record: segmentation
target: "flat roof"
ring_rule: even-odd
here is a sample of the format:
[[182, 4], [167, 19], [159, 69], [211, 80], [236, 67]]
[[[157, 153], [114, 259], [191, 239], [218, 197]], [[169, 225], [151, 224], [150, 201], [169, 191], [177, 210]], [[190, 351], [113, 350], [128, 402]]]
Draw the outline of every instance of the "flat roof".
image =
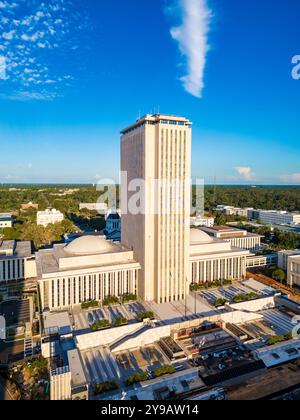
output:
[[70, 319], [68, 312], [62, 312], [58, 313], [44, 313], [43, 318], [44, 316], [44, 329], [47, 330], [52, 331], [56, 329], [57, 329], [59, 334], [62, 335], [67, 335], [72, 333], [72, 327]]
[[226, 226], [215, 226], [213, 227], [207, 228], [215, 231], [237, 231], [237, 229], [228, 227]]
[[84, 370], [82, 361], [80, 355], [79, 351], [76, 349], [67, 352], [68, 359], [70, 371], [71, 371], [72, 385], [78, 387], [76, 386], [86, 385], [87, 383], [87, 379]]
[[[133, 259], [120, 260], [112, 262], [106, 263], [100, 263], [96, 261], [92, 263], [85, 264], [68, 267], [60, 268], [58, 260], [61, 258], [64, 259], [78, 258], [82, 260], [86, 257], [89, 257], [89, 255], [80, 255], [66, 254], [64, 251], [65, 244], [60, 244], [62, 245], [57, 245], [53, 248], [39, 251], [34, 255], [36, 255], [36, 259], [38, 275], [40, 278], [44, 275], [50, 275], [54, 273], [72, 272], [76, 272], [82, 270], [89, 269], [93, 269], [118, 266], [121, 265], [140, 264]], [[121, 245], [113, 244], [117, 247], [115, 253], [122, 254], [126, 252], [130, 252], [129, 250]], [[98, 254], [90, 254], [90, 256], [105, 255], [110, 255], [109, 251], [108, 253]]]
[[268, 368], [281, 364], [286, 363], [292, 360], [299, 358], [300, 354], [300, 340], [291, 340], [285, 342], [276, 344], [272, 346], [265, 347], [257, 350], [256, 351], [257, 356], [261, 359]]
[[189, 126], [193, 124], [187, 119], [183, 117], [173, 115], [157, 114], [147, 114], [136, 121], [135, 123], [121, 131], [121, 134], [125, 134], [130, 131], [144, 125], [147, 121], [150, 122], [157, 123], [167, 121], [171, 121], [181, 123], [184, 125]]
[[[31, 242], [29, 241], [22, 241], [18, 242], [13, 240], [5, 240], [1, 242], [0, 243], [0, 258], [3, 257], [7, 258], [12, 257], [26, 258], [31, 256], [32, 255], [31, 248]], [[5, 254], [7, 251], [8, 255]]]

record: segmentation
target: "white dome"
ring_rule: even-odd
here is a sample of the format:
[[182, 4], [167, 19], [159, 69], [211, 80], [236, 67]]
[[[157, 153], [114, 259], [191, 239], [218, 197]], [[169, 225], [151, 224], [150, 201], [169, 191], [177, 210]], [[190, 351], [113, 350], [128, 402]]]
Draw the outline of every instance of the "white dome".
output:
[[76, 239], [69, 244], [64, 248], [66, 253], [74, 255], [90, 255], [107, 253], [115, 251], [115, 247], [112, 243], [108, 241], [102, 236], [83, 236]]
[[209, 243], [211, 243], [214, 241], [213, 238], [203, 231], [198, 229], [191, 229], [190, 234], [190, 244], [193, 245]]

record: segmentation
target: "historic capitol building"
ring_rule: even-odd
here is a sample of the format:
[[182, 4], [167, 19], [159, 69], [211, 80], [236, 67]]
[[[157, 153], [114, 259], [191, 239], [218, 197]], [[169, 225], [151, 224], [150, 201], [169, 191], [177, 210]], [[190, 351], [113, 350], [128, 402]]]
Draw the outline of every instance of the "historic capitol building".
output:
[[[226, 279], [239, 279], [244, 277], [246, 273], [247, 258], [252, 257], [249, 250], [235, 247], [232, 243], [210, 235], [202, 230], [190, 229], [191, 122], [185, 118], [162, 115], [147, 115], [122, 132], [121, 143], [121, 170], [127, 173], [127, 185], [122, 185], [122, 192], [133, 179], [143, 179], [146, 185], [142, 201], [143, 214], [131, 214], [127, 209], [128, 202], [134, 193], [128, 193], [127, 201], [121, 198], [122, 218], [121, 242], [112, 242], [100, 236], [83, 236], [66, 245], [57, 245], [50, 249], [39, 251], [36, 255], [37, 273], [42, 305], [43, 309], [59, 310], [77, 305], [83, 302], [94, 300], [102, 301], [107, 296], [122, 296], [129, 293], [136, 294], [144, 301], [162, 303], [184, 300], [189, 291], [191, 283], [200, 283]], [[158, 188], [151, 188], [152, 180], [158, 180]]]

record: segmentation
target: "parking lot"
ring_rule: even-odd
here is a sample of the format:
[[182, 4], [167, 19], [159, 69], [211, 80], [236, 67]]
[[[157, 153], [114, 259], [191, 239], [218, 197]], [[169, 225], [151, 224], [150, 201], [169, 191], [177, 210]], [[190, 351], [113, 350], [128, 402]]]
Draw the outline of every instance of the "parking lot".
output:
[[270, 310], [267, 310], [260, 313], [263, 315], [264, 319], [276, 335], [283, 335], [287, 334], [291, 332], [295, 326], [292, 321], [292, 318], [278, 310], [279, 309], [274, 309]]
[[107, 348], [103, 347], [88, 350], [81, 353], [87, 375], [92, 385], [115, 380], [120, 383], [123, 383], [132, 375], [139, 372], [146, 371], [150, 374], [156, 368], [166, 364], [170, 364], [170, 362], [157, 345], [147, 347], [113, 354]]
[[76, 330], [88, 330], [92, 324], [96, 323], [103, 320], [108, 320], [110, 324], [113, 324], [117, 319], [121, 317], [127, 319], [130, 323], [134, 323], [139, 313], [145, 311], [144, 306], [138, 302], [128, 303], [129, 304], [118, 305], [107, 307], [103, 307], [96, 309], [91, 309], [87, 311], [82, 310], [80, 306], [73, 309], [73, 316]]
[[[241, 284], [237, 284], [239, 285], [234, 285], [222, 288], [211, 289], [203, 291], [200, 292], [200, 295], [211, 305], [213, 305], [216, 300], [222, 299], [226, 299], [230, 301], [235, 297], [239, 295], [249, 294], [255, 292], [251, 289]], [[259, 294], [263, 294], [258, 291], [255, 293]]]
[[292, 318], [279, 310], [274, 308], [275, 309], [266, 310], [259, 313], [264, 317], [260, 320], [235, 325], [227, 324], [226, 327], [230, 332], [238, 337], [242, 341], [248, 345], [248, 347], [254, 350], [258, 348], [265, 347], [268, 339], [269, 338], [276, 335], [282, 336], [292, 332], [295, 325], [292, 322]]
[[110, 352], [107, 348], [101, 347], [102, 348], [92, 349], [82, 353], [82, 357], [87, 375], [88, 375], [89, 381], [94, 384], [99, 384], [104, 382], [109, 381], [115, 380], [120, 381], [121, 377], [121, 372], [114, 356]]
[[0, 315], [4, 316], [6, 323], [6, 327], [19, 326], [24, 326], [26, 322], [30, 322], [30, 305], [29, 300], [16, 300], [12, 301], [8, 301], [4, 302], [0, 305]]

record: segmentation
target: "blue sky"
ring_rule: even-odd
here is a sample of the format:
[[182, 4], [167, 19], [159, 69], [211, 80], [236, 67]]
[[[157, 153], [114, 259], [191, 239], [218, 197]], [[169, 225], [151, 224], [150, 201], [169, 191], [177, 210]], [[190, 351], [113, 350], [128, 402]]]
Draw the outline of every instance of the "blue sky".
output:
[[112, 177], [118, 180], [119, 162], [119, 131], [141, 115], [159, 110], [163, 113], [184, 115], [193, 121], [193, 177], [205, 177], [206, 183], [211, 183], [216, 178], [218, 183], [257, 184], [300, 184], [300, 130], [299, 126], [300, 104], [300, 81], [292, 78], [292, 57], [300, 54], [300, 0], [125, 0], [106, 1], [102, 0], [50, 0], [46, 1], [26, 0], [0, 0], [0, 56], [5, 57], [6, 73], [0, 80], [0, 182], [95, 182], [100, 177]]

